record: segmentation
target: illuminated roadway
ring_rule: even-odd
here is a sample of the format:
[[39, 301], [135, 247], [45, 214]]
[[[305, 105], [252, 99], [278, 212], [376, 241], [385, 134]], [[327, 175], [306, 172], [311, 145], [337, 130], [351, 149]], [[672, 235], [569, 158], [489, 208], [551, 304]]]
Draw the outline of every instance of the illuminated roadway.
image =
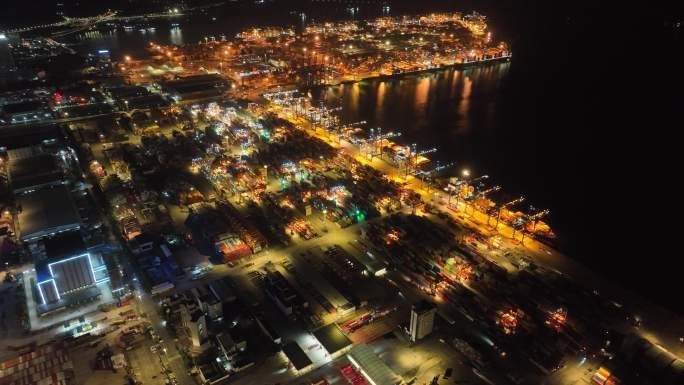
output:
[[[515, 230], [515, 239], [512, 238], [514, 229], [501, 221], [497, 231], [505, 240], [501, 246], [517, 254], [530, 257], [537, 263], [549, 269], [566, 275], [590, 289], [596, 290], [603, 298], [615, 301], [642, 318], [642, 326], [636, 332], [645, 338], [664, 347], [680, 357], [684, 357], [684, 344], [679, 339], [684, 336], [684, 319], [618, 286], [574, 260], [528, 236], [525, 237], [524, 245], [520, 244], [521, 234]], [[369, 165], [382, 172], [395, 181], [407, 181], [406, 186], [419, 194], [429, 202], [434, 203], [437, 208], [448, 214], [460, 224], [470, 228], [474, 228], [485, 234], [494, 234], [493, 228], [486, 226], [488, 216], [480, 211], [464, 214], [465, 204], [459, 201], [458, 213], [445, 208], [448, 197], [444, 191], [433, 189], [428, 193], [419, 180], [411, 176], [406, 180], [397, 168], [377, 158], [368, 160], [354, 144], [336, 138], [320, 129], [314, 130], [309, 122], [299, 119], [296, 124], [311, 134], [325, 141], [335, 148], [344, 148], [360, 162]], [[276, 109], [284, 119], [292, 120], [292, 115], [287, 111]]]

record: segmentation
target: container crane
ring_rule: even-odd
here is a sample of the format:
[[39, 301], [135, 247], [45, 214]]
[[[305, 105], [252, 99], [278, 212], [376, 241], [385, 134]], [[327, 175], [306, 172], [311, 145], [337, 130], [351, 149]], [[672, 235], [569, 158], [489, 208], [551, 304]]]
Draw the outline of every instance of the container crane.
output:
[[[466, 190], [470, 184], [471, 185], [476, 182], [478, 182], [489, 178], [489, 175], [485, 174], [483, 175], [469, 180], [467, 179], [462, 179], [461, 181], [457, 181], [455, 185], [456, 201], [455, 205], [457, 210], [458, 207], [459, 199], [461, 194], [460, 193], [465, 184]], [[450, 204], [451, 190], [449, 194], [448, 204]]]
[[434, 147], [426, 150], [417, 151], [417, 147], [415, 143], [411, 145], [411, 150], [409, 154], [408, 158], [406, 162], [405, 173], [405, 177], [408, 177], [409, 174], [414, 174], [418, 172], [417, 167], [417, 161], [419, 156], [421, 156], [436, 152], [438, 148]]
[[353, 122], [354, 123], [341, 124], [333, 125], [333, 126], [329, 128], [337, 132], [337, 136], [336, 134], [338, 144], [339, 144], [341, 139], [340, 136], [342, 130], [348, 128], [356, 126], [361, 126], [366, 124], [368, 123], [364, 120], [365, 121]]
[[532, 214], [531, 214], [527, 216], [528, 220], [532, 221], [533, 223], [533, 227], [532, 232], [536, 231], [536, 226], [539, 220], [544, 217], [548, 215], [550, 212], [550, 210], [546, 209], [537, 212], [535, 208], [531, 206], [529, 210], [536, 213]]
[[[383, 134], [382, 132], [382, 128], [378, 127], [376, 132], [376, 130], [371, 128], [369, 139], [373, 146], [371, 152], [371, 159], [377, 155], [382, 160], [382, 145], [383, 141], [389, 139], [401, 136], [401, 132], [393, 132], [391, 131], [387, 133]], [[375, 148], [376, 142], [378, 147], [378, 154], [375, 154], [372, 152]]]
[[455, 163], [451, 162], [443, 165], [442, 166], [438, 160], [436, 167], [432, 169], [428, 170], [420, 170], [415, 174], [421, 176], [421, 185], [424, 181], [424, 177], [428, 177], [428, 186], [427, 191], [429, 194], [432, 178], [432, 176], [434, 173], [442, 171], [455, 165]]
[[[487, 196], [486, 195], [490, 193], [500, 191], [501, 187], [497, 185], [485, 190], [477, 192], [474, 197], [478, 197], [482, 199], [483, 199]], [[474, 214], [475, 208], [474, 201], [471, 205]]]
[[[522, 196], [518, 198], [508, 202], [501, 205], [497, 211], [496, 222], [494, 229], [497, 230], [500, 219], [500, 216], [503, 209], [519, 204], [525, 201], [525, 198]], [[486, 224], [489, 224], [489, 219], [488, 217], [488, 223]]]

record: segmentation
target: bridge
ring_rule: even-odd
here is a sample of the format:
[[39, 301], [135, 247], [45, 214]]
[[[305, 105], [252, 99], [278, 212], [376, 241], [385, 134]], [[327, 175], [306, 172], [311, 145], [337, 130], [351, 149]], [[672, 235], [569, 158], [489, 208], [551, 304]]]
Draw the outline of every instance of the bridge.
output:
[[[89, 28], [99, 23], [114, 20], [117, 13], [116, 11], [108, 11], [104, 14], [90, 17], [78, 18], [71, 18], [65, 16], [63, 20], [54, 23], [30, 26], [3, 31], [3, 33], [12, 34], [28, 32], [44, 29], [60, 27], [69, 27], [81, 30]], [[57, 34], [53, 35], [57, 37]]]
[[152, 13], [143, 15], [129, 16], [118, 16], [116, 11], [110, 10], [103, 14], [89, 17], [75, 18], [64, 16], [63, 20], [49, 24], [45, 24], [23, 27], [10, 30], [0, 31], [0, 33], [7, 34], [16, 34], [52, 28], [65, 28], [67, 29], [50, 34], [52, 38], [61, 37], [89, 29], [98, 24], [111, 21], [126, 21], [183, 16], [185, 14], [177, 11], [166, 13]]

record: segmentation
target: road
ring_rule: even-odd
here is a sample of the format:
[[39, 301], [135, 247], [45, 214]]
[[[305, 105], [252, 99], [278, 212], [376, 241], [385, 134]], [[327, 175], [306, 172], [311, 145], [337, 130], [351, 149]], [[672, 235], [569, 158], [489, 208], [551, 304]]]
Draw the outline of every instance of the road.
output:
[[[428, 191], [421, 181], [410, 176], [406, 180], [396, 167], [378, 158], [369, 159], [362, 155], [358, 147], [321, 130], [314, 129], [310, 123], [298, 121], [296, 125], [305, 130], [310, 134], [323, 140], [335, 148], [343, 148], [363, 164], [367, 164], [380, 171], [392, 179], [407, 182], [407, 187], [420, 194], [425, 201], [434, 203], [437, 208], [451, 216], [457, 223], [467, 228], [475, 229], [485, 234], [499, 233], [504, 239], [501, 248], [517, 254], [528, 256], [539, 265], [551, 270], [561, 273], [593, 290], [599, 292], [602, 297], [619, 303], [627, 309], [633, 309], [642, 319], [642, 327], [637, 331], [641, 336], [661, 345], [680, 357], [684, 357], [684, 344], [679, 340], [684, 334], [684, 318], [646, 300], [606, 279], [575, 260], [528, 236], [522, 242], [522, 235], [506, 224], [501, 222], [495, 232], [491, 226], [487, 226], [488, 216], [480, 211], [465, 214], [466, 204], [460, 201], [455, 210], [445, 209], [448, 197], [445, 192], [437, 190]], [[293, 115], [276, 105], [273, 110], [285, 119], [291, 120]]]

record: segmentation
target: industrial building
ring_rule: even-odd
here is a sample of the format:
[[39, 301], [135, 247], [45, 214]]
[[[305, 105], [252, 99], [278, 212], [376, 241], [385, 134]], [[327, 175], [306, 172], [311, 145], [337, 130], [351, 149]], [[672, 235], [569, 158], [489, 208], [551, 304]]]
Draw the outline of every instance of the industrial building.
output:
[[371, 385], [399, 385], [404, 383], [401, 377], [389, 368], [372, 350], [368, 345], [364, 344], [354, 345], [347, 356], [352, 364], [364, 377]]
[[621, 358], [629, 364], [631, 368], [637, 370], [643, 375], [645, 384], [647, 379], [651, 381], [648, 383], [663, 385], [675, 385], [684, 383], [684, 360], [683, 360], [661, 346], [653, 343], [642, 337], [636, 334], [630, 334], [625, 337], [620, 347]]
[[61, 236], [45, 239], [42, 243], [42, 248], [34, 247], [33, 254], [35, 260], [36, 278], [36, 288], [40, 302], [38, 306], [38, 314], [42, 315], [58, 309], [94, 300], [101, 296], [101, 291], [96, 285], [106, 283], [109, 279], [106, 265], [99, 256], [88, 253], [79, 233], [73, 232]]
[[347, 353], [352, 348], [352, 342], [342, 332], [338, 326], [334, 323], [332, 323], [315, 331], [314, 335], [316, 338], [323, 346], [330, 355], [333, 360]]
[[25, 148], [8, 151], [9, 165], [9, 173], [10, 183], [14, 194], [21, 194], [45, 187], [56, 186], [64, 183], [64, 175], [55, 156], [51, 154], [43, 152], [38, 147], [27, 147]]
[[229, 82], [218, 74], [208, 74], [204, 75], [199, 75], [189, 76], [161, 83], [162, 91], [177, 101], [192, 99], [196, 99], [220, 96], [228, 89]]
[[298, 375], [303, 374], [309, 371], [313, 368], [313, 364], [306, 354], [297, 343], [293, 341], [288, 343], [283, 346], [282, 350], [290, 362], [291, 366], [295, 369], [295, 371]]
[[279, 271], [272, 271], [267, 274], [265, 281], [265, 290], [268, 297], [272, 299], [280, 310], [287, 316], [291, 316], [297, 307], [303, 308], [308, 306], [308, 302], [305, 301]]
[[434, 305], [426, 301], [422, 301], [412, 306], [411, 312], [410, 325], [409, 329], [411, 342], [415, 342], [422, 339], [431, 333], [433, 329], [435, 315], [437, 310]]
[[3, 106], [0, 116], [5, 122], [11, 124], [35, 122], [38, 121], [53, 118], [53, 114], [44, 103], [37, 101], [27, 101], [18, 103], [8, 104]]
[[70, 193], [64, 184], [52, 187], [44, 188], [29, 194], [18, 196], [16, 202], [19, 210], [17, 232], [21, 240], [25, 242], [34, 242], [40, 239], [66, 232], [77, 230], [81, 227], [81, 219]]

